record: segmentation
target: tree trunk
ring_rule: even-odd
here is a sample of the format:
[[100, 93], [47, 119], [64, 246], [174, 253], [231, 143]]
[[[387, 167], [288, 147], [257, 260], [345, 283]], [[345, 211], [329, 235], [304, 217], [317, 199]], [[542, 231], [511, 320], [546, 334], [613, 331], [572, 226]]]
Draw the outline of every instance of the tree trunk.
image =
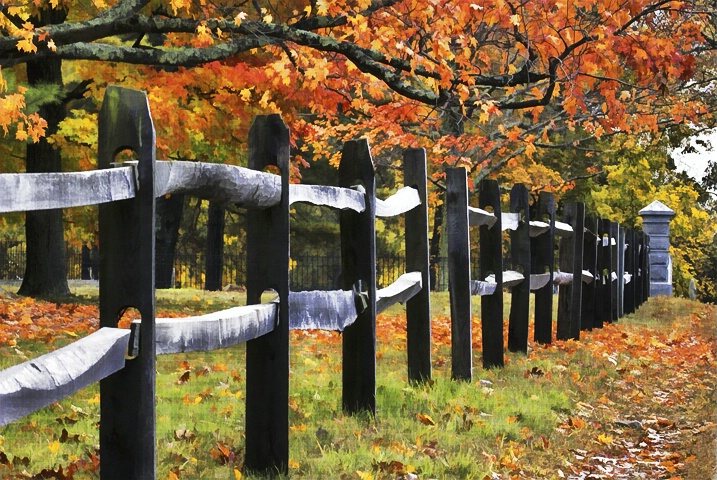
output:
[[[27, 296], [65, 295], [69, 293], [67, 280], [66, 253], [62, 215], [61, 209], [26, 212], [25, 226], [27, 247], [26, 254], [26, 267], [23, 281], [18, 293]], [[48, 143], [47, 138], [56, 132], [60, 123], [65, 117], [65, 104], [59, 101], [52, 101], [39, 107], [39, 115], [47, 121], [46, 135], [36, 143], [28, 143], [26, 150], [26, 172], [32, 173], [61, 171], [61, 152]], [[30, 87], [41, 85], [63, 85], [61, 66], [61, 60], [50, 56], [37, 61], [27, 62], [27, 76]], [[63, 9], [48, 11], [42, 11], [40, 20], [33, 20], [37, 26], [63, 22], [66, 14]]]
[[212, 291], [219, 291], [222, 287], [223, 253], [224, 242], [223, 241], [225, 221], [224, 219], [225, 213], [224, 207], [214, 202], [209, 203], [207, 230], [207, 239], [205, 281], [205, 290]]
[[178, 240], [184, 202], [184, 195], [172, 195], [168, 197], [158, 198], [156, 204], [156, 241], [155, 276], [156, 288], [173, 288], [173, 271], [176, 245]]

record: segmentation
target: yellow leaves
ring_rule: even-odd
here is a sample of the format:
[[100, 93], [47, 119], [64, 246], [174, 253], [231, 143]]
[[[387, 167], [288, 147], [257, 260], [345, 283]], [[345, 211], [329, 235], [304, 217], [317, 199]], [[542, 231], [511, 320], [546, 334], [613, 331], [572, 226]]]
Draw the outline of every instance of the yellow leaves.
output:
[[510, 23], [515, 26], [521, 25], [520, 24], [521, 18], [518, 14], [514, 14], [510, 16]]
[[288, 466], [291, 469], [299, 469], [300, 467], [300, 463], [292, 459], [289, 459]]
[[60, 442], [58, 441], [53, 441], [49, 443], [48, 448], [50, 451], [53, 454], [58, 452], [60, 448]]
[[211, 31], [203, 21], [197, 26], [196, 30], [197, 36], [196, 38], [198, 43], [203, 46], [210, 45], [215, 41], [212, 36]]
[[177, 15], [182, 9], [189, 13], [192, 4], [191, 0], [170, 0], [169, 2], [171, 10]]
[[239, 469], [234, 468], [233, 471], [235, 480], [241, 480], [242, 478], [242, 474]]
[[240, 11], [234, 18], [234, 22], [236, 26], [240, 26], [242, 22], [246, 19], [248, 15], [244, 11]]
[[17, 44], [17, 49], [22, 52], [27, 53], [34, 53], [37, 51], [37, 47], [34, 42], [34, 26], [31, 22], [26, 22], [22, 25], [22, 29], [17, 29], [12, 32], [13, 35], [21, 37]]
[[26, 22], [30, 17], [30, 12], [26, 6], [8, 6], [8, 12], [11, 16], [15, 16], [21, 19]]
[[304, 423], [296, 425], [291, 425], [290, 427], [290, 431], [295, 432], [305, 432], [307, 429], [307, 427]]
[[417, 412], [416, 417], [419, 421], [421, 423], [428, 426], [435, 426], [436, 424], [434, 420], [428, 415], [418, 413]]
[[241, 99], [245, 102], [249, 102], [251, 99], [252, 93], [250, 88], [245, 88], [241, 90], [240, 91], [240, 95]]

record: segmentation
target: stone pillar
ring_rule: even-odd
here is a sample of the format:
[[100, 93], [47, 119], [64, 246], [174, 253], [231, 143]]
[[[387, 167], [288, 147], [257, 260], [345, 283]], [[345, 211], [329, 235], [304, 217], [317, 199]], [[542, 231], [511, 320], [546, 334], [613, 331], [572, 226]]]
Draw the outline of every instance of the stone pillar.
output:
[[656, 200], [646, 207], [639, 211], [639, 215], [643, 217], [643, 231], [650, 236], [649, 264], [650, 268], [650, 296], [663, 295], [672, 296], [672, 261], [669, 252], [670, 243], [669, 238], [671, 219], [674, 215], [674, 211], [662, 203]]

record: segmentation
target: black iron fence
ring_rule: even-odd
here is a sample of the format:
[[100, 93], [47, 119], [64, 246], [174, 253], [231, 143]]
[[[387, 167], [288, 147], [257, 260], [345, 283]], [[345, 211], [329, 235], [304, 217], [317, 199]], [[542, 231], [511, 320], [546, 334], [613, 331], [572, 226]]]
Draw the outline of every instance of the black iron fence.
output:
[[[291, 258], [290, 282], [293, 291], [308, 290], [332, 290], [341, 288], [341, 255], [302, 255]], [[174, 270], [174, 288], [204, 288], [205, 282], [206, 258], [205, 253], [193, 254], [181, 252], [174, 254], [174, 260], [158, 255], [156, 260], [159, 265], [171, 262]], [[98, 280], [99, 276], [99, 253], [97, 249], [69, 247], [67, 251], [67, 263], [68, 279]], [[20, 280], [24, 274], [26, 249], [24, 241], [0, 241], [0, 280]], [[222, 286], [234, 285], [243, 286], [246, 282], [245, 254], [241, 253], [224, 253], [223, 261]], [[377, 258], [377, 283], [379, 288], [389, 285], [405, 272], [405, 258], [401, 256], [385, 256]], [[436, 281], [436, 290], [445, 291], [448, 287], [447, 258], [440, 258]]]

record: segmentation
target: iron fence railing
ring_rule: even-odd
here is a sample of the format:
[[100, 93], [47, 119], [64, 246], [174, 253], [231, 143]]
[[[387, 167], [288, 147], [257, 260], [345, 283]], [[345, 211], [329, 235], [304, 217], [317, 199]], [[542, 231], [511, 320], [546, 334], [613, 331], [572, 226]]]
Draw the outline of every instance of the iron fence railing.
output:
[[[332, 290], [341, 288], [341, 255], [333, 255], [310, 255], [292, 256], [290, 278], [291, 287], [293, 291], [310, 290]], [[204, 253], [193, 254], [180, 251], [174, 255], [174, 259], [157, 257], [158, 267], [171, 261], [173, 267], [175, 288], [204, 288], [205, 282], [206, 258]], [[67, 251], [67, 264], [68, 280], [97, 280], [99, 276], [99, 253], [97, 249], [69, 247]], [[25, 241], [0, 240], [0, 280], [20, 280], [24, 274], [26, 249]], [[246, 282], [246, 259], [243, 253], [228, 252], [223, 255], [222, 286], [232, 285], [243, 286]], [[377, 283], [380, 288], [389, 285], [405, 272], [405, 258], [401, 256], [382, 256], [377, 258]], [[448, 287], [447, 258], [439, 258], [435, 290], [446, 291]]]

